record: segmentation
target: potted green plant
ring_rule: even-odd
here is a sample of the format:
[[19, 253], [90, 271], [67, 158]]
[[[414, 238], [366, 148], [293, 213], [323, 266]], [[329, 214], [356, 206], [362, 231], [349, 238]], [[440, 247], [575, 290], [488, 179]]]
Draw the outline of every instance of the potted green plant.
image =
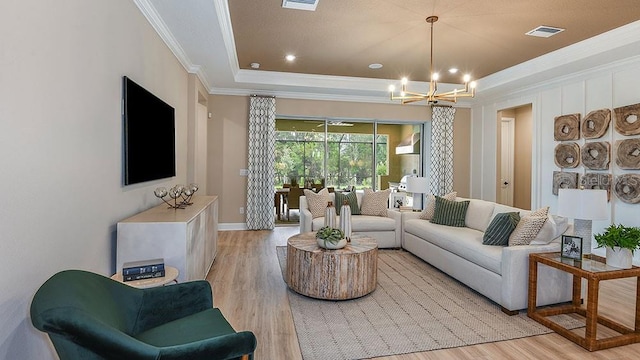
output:
[[328, 226], [324, 226], [317, 231], [316, 236], [317, 242], [320, 247], [327, 249], [340, 249], [346, 246], [347, 242], [343, 232], [339, 229], [330, 227]]
[[620, 268], [631, 268], [632, 264], [633, 254], [635, 250], [640, 249], [640, 227], [631, 227], [620, 224], [619, 225], [611, 224], [603, 233], [595, 235], [595, 239], [598, 245], [597, 248], [605, 247], [607, 252], [606, 255], [606, 261], [608, 265]]

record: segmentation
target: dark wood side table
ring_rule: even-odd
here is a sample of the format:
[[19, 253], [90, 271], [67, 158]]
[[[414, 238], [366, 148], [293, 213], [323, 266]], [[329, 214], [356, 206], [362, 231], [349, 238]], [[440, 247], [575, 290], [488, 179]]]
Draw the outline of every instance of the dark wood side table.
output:
[[[591, 254], [579, 261], [561, 258], [560, 253], [531, 253], [529, 259], [528, 316], [588, 350], [593, 351], [640, 342], [640, 268], [635, 266], [630, 269], [623, 269], [607, 266], [604, 258]], [[599, 282], [603, 280], [619, 279], [628, 277], [637, 277], [635, 327], [632, 329], [598, 314], [598, 304]], [[573, 274], [573, 290], [572, 303], [546, 307], [538, 309], [536, 305], [538, 264], [542, 264]], [[584, 337], [559, 325], [547, 317], [563, 314], [575, 313], [585, 317], [586, 323]], [[597, 339], [596, 335], [598, 323], [621, 334], [609, 338]], [[582, 278], [587, 280], [587, 299], [586, 310], [581, 303], [581, 290]]]

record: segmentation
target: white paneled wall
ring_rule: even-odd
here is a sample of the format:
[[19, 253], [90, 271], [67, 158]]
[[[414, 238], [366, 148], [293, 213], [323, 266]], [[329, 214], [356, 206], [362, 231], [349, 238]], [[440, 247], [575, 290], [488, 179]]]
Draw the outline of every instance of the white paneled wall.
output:
[[[573, 75], [567, 75], [560, 81], [555, 79], [484, 101], [480, 99], [472, 108], [472, 179], [472, 197], [490, 200], [495, 200], [496, 178], [497, 127], [496, 115], [499, 110], [530, 103], [533, 105], [532, 203], [532, 208], [543, 206], [550, 206], [552, 215], [557, 211], [557, 196], [552, 194], [552, 182], [553, 172], [561, 170], [554, 163], [554, 148], [558, 143], [553, 139], [554, 121], [555, 116], [576, 113], [581, 114], [581, 120], [589, 111], [607, 108], [612, 110], [612, 121], [606, 134], [598, 141], [608, 141], [611, 145], [612, 157], [608, 173], [614, 176], [631, 172], [640, 173], [640, 170], [633, 171], [619, 169], [615, 163], [615, 140], [630, 138], [617, 133], [613, 126], [614, 119], [613, 108], [633, 104], [640, 103], [640, 94], [638, 83], [640, 76], [640, 57], [635, 57], [613, 64], [609, 64]], [[611, 219], [604, 221], [593, 221], [593, 234], [601, 232], [612, 222], [640, 227], [640, 204], [635, 205], [624, 203], [613, 194], [608, 208]], [[581, 165], [574, 169], [564, 169], [581, 174], [587, 172], [608, 172], [588, 170]], [[640, 264], [640, 254], [636, 253], [636, 262]], [[585, 141], [582, 137], [577, 143], [582, 146]]]

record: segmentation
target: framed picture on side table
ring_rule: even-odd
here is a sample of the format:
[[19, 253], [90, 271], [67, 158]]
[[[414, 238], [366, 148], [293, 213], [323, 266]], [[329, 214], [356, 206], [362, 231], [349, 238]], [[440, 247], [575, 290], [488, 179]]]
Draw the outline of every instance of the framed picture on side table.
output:
[[577, 260], [581, 260], [582, 256], [582, 238], [575, 236], [563, 235], [562, 240], [561, 257], [571, 259]]

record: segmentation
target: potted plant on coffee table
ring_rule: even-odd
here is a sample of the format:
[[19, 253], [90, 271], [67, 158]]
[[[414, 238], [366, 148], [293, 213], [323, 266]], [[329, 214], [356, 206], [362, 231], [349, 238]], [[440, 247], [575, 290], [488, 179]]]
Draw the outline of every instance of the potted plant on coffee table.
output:
[[606, 263], [611, 266], [621, 268], [627, 269], [632, 267], [633, 254], [635, 250], [640, 249], [640, 227], [630, 227], [620, 224], [618, 225], [612, 224], [601, 234], [596, 234], [595, 239], [599, 248], [606, 247]]
[[316, 236], [317, 242], [320, 247], [327, 249], [340, 249], [346, 246], [347, 242], [343, 232], [339, 229], [330, 227], [328, 226], [324, 226], [317, 231]]

